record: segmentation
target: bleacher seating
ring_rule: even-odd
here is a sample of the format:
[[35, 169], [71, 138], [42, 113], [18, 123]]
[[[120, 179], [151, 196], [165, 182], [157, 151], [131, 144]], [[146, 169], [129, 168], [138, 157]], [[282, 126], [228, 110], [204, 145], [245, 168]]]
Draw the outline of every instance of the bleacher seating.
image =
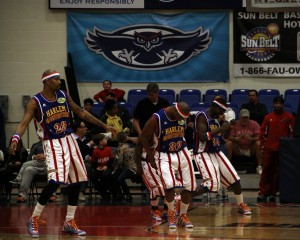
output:
[[132, 111], [133, 113], [138, 102], [146, 97], [147, 97], [147, 91], [144, 89], [132, 89], [128, 91], [128, 95], [127, 102], [131, 104], [132, 106]]
[[179, 98], [178, 101], [182, 102], [186, 102], [190, 107], [194, 104], [192, 103], [197, 103], [201, 102], [201, 91], [197, 89], [182, 89], [179, 94]]
[[227, 101], [227, 91], [224, 89], [209, 89], [205, 91], [204, 101], [202, 101], [206, 104], [210, 105], [214, 97], [218, 95], [222, 97], [223, 99]]
[[279, 90], [275, 89], [262, 89], [258, 91], [259, 99], [260, 102], [265, 104], [269, 113], [272, 111], [273, 107], [273, 99], [278, 96], [280, 96], [280, 94]]
[[209, 106], [210, 105], [200, 102], [192, 104], [191, 108], [191, 112], [194, 113], [199, 111], [203, 111], [207, 109]]
[[287, 89], [286, 91], [285, 89], [284, 96], [285, 104], [290, 104], [290, 105], [292, 109], [292, 113], [296, 114], [298, 110], [298, 106], [300, 98], [300, 89]]
[[103, 102], [97, 102], [96, 104], [95, 102], [92, 108], [92, 112], [100, 116], [100, 113], [104, 107], [105, 103]]
[[239, 115], [238, 117], [239, 112], [238, 109], [238, 105], [236, 103], [228, 102], [227, 101], [227, 106], [231, 108], [235, 113], [236, 118], [235, 116], [235, 118], [238, 119]]
[[165, 99], [170, 103], [168, 104], [173, 104], [173, 102], [176, 102], [176, 94], [174, 90], [170, 89], [160, 89], [159, 92], [159, 96]]
[[131, 118], [133, 117], [133, 115], [132, 104], [128, 102], [119, 102], [117, 103], [119, 107], [120, 106], [126, 107], [126, 109], [127, 109], [129, 113]]
[[240, 109], [241, 105], [248, 102], [249, 101], [248, 92], [250, 90], [246, 89], [234, 89], [231, 94], [230, 103], [236, 103], [238, 106], [238, 112]]

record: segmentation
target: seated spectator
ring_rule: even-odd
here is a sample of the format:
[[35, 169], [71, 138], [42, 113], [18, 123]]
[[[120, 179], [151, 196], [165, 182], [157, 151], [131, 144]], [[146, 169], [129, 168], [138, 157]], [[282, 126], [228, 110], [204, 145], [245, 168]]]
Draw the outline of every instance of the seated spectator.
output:
[[[45, 157], [42, 144], [42, 141], [37, 141], [39, 142], [34, 143], [31, 148], [26, 162], [23, 164], [15, 179], [11, 181], [9, 181], [13, 184], [19, 184], [19, 190], [17, 198], [16, 197], [17, 202], [23, 202], [27, 201], [28, 197], [28, 193], [32, 182], [35, 176], [39, 174], [45, 174], [46, 179], [47, 169], [45, 161]], [[57, 196], [53, 195], [50, 199], [51, 201], [55, 201]]]
[[[86, 136], [88, 129], [84, 122], [82, 120], [78, 120], [73, 122], [73, 130], [74, 132], [72, 133], [78, 144], [85, 166], [87, 173], [88, 178], [90, 178], [92, 173], [92, 168], [91, 159], [94, 143], [93, 141], [86, 138]], [[80, 201], [85, 201], [85, 191], [87, 187], [88, 182], [84, 182], [80, 184], [82, 185], [81, 186], [79, 198]]]
[[258, 93], [257, 90], [253, 89], [254, 90], [249, 90], [248, 97], [249, 95], [249, 102], [247, 103], [242, 104], [240, 109], [245, 109], [249, 110], [250, 114], [250, 119], [255, 121], [260, 125], [261, 125], [263, 121], [266, 114], [268, 113], [266, 105], [260, 102], [259, 101]]
[[260, 127], [256, 121], [249, 119], [251, 113], [246, 109], [241, 109], [239, 113], [239, 120], [237, 120], [235, 125], [232, 129], [228, 141], [226, 142], [227, 156], [230, 161], [233, 155], [240, 156], [255, 156], [259, 164], [260, 158], [260, 153], [259, 148], [260, 144], [259, 137], [260, 131]]
[[[136, 144], [139, 138], [135, 137], [131, 137], [130, 135], [131, 131], [131, 125], [129, 125], [129, 122], [123, 122], [121, 118], [118, 114], [118, 106], [116, 101], [112, 99], [108, 99], [105, 104], [105, 115], [103, 115], [100, 119], [101, 121], [109, 126], [111, 126], [115, 128], [118, 134], [120, 132], [125, 132], [127, 133], [127, 137], [126, 142], [133, 143], [131, 144]], [[118, 143], [115, 136], [110, 139], [108, 146], [113, 147], [118, 147]]]
[[98, 93], [94, 96], [94, 99], [98, 102], [106, 102], [107, 98], [109, 94], [110, 93], [114, 93], [117, 100], [118, 101], [125, 101], [124, 99], [125, 91], [120, 89], [114, 88], [116, 89], [112, 89], [112, 82], [108, 80], [104, 80], [103, 83], [103, 90]]
[[[9, 181], [13, 180], [15, 177], [15, 173], [19, 172], [23, 164], [27, 159], [28, 155], [28, 150], [24, 147], [22, 139], [21, 138], [18, 142], [17, 148], [15, 154], [15, 155], [10, 154], [8, 150], [6, 151], [5, 162], [5, 190], [10, 199], [12, 187], [11, 183]], [[13, 139], [11, 139], [10, 144], [12, 140]]]
[[[100, 133], [102, 129], [96, 125], [86, 121], [82, 120], [87, 128], [87, 132], [85, 137], [90, 140], [92, 139], [93, 135]], [[91, 98], [88, 98], [84, 99], [84, 104], [83, 108], [91, 114], [98, 119], [100, 119], [100, 115], [97, 114], [92, 111], [92, 108], [94, 104], [94, 102]]]
[[[135, 148], [131, 148], [128, 144], [124, 143], [126, 140], [126, 133], [122, 132], [117, 134], [117, 136], [119, 144], [118, 153], [118, 170], [116, 175], [117, 183], [122, 189], [122, 193], [124, 196], [126, 200], [132, 200], [132, 197], [129, 190], [128, 186], [126, 182], [126, 179], [130, 179], [135, 182], [142, 182], [142, 178], [136, 175], [137, 169], [137, 165], [135, 161]], [[136, 179], [139, 178], [139, 180]]]
[[92, 180], [94, 184], [96, 190], [99, 192], [103, 199], [110, 199], [112, 194], [114, 199], [118, 198], [117, 197], [117, 184], [115, 179], [113, 176], [116, 166], [116, 161], [111, 150], [107, 145], [107, 139], [104, 134], [98, 134], [94, 136], [93, 141], [97, 147], [93, 151], [91, 160], [92, 164], [93, 172]]

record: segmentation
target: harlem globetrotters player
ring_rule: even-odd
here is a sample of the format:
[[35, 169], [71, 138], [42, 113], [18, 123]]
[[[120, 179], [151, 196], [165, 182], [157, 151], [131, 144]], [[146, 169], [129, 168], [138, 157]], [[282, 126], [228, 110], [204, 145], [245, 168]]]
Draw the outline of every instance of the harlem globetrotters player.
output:
[[33, 237], [39, 237], [39, 218], [45, 206], [52, 195], [57, 189], [61, 183], [69, 184], [67, 213], [62, 230], [65, 232], [78, 235], [86, 235], [86, 232], [78, 228], [74, 219], [80, 188], [79, 182], [87, 181], [86, 171], [80, 151], [76, 141], [71, 134], [73, 132], [70, 123], [70, 109], [82, 119], [104, 128], [108, 131], [115, 133], [115, 129], [108, 126], [77, 105], [68, 94], [60, 89], [61, 86], [60, 75], [56, 70], [46, 70], [42, 76], [43, 90], [35, 95], [27, 104], [25, 113], [14, 134], [9, 149], [11, 154], [15, 154], [16, 147], [18, 142], [24, 133], [31, 120], [34, 118], [37, 135], [43, 142], [43, 146], [46, 157], [46, 161], [48, 173], [48, 184], [43, 190], [39, 198], [32, 215], [27, 224], [29, 234]]
[[[192, 162], [190, 154], [188, 150], [186, 142], [184, 138], [184, 134], [186, 126], [186, 120], [189, 116], [190, 110], [188, 105], [184, 102], [180, 102], [161, 110], [154, 114], [147, 122], [140, 136], [140, 140], [147, 153], [147, 159], [149, 160], [152, 167], [159, 170], [165, 192], [165, 199], [168, 206], [168, 218], [169, 228], [172, 229], [176, 228], [176, 217], [174, 207], [174, 202], [176, 182], [176, 173], [182, 181], [184, 187], [185, 187], [181, 194], [180, 214], [178, 222], [178, 225], [189, 228], [193, 227], [192, 223], [188, 220], [186, 213], [191, 200], [191, 192], [195, 191], [196, 187], [196, 181]], [[153, 135], [157, 136], [158, 144], [155, 150], [155, 156], [152, 149]]]

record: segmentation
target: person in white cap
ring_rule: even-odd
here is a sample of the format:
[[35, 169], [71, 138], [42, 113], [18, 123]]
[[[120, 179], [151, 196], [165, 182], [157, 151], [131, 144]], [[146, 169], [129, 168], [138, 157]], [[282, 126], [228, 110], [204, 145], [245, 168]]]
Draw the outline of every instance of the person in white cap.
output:
[[239, 113], [239, 119], [232, 130], [228, 140], [226, 143], [227, 155], [228, 159], [231, 160], [233, 155], [238, 156], [255, 156], [259, 167], [261, 164], [259, 147], [260, 145], [259, 136], [260, 132], [260, 128], [259, 124], [255, 121], [250, 119], [250, 114], [249, 110], [245, 109], [241, 109]]
[[57, 189], [61, 183], [69, 184], [67, 213], [62, 230], [65, 232], [78, 235], [86, 235], [86, 232], [78, 228], [74, 218], [80, 190], [81, 182], [87, 181], [87, 175], [83, 160], [77, 143], [72, 134], [71, 121], [71, 110], [81, 118], [115, 133], [115, 129], [108, 126], [77, 105], [68, 94], [60, 89], [61, 85], [60, 75], [57, 71], [49, 69], [44, 72], [42, 76], [43, 90], [35, 95], [28, 102], [24, 116], [16, 129], [9, 147], [11, 154], [15, 154], [17, 144], [20, 140], [31, 120], [34, 118], [37, 135], [42, 141], [47, 164], [48, 176], [48, 183], [41, 193], [32, 215], [27, 224], [27, 230], [32, 237], [39, 237], [39, 218], [44, 208], [51, 196]]

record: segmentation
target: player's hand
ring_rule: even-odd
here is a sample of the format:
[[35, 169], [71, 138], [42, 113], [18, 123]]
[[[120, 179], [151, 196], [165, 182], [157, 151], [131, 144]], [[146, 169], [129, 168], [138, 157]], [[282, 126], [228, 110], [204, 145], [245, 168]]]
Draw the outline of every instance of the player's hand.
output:
[[114, 136], [118, 133], [117, 132], [115, 128], [111, 126], [107, 126], [106, 130], [112, 133], [112, 136]]
[[12, 141], [9, 147], [9, 153], [13, 155], [15, 155], [15, 152], [17, 148], [17, 144], [14, 140], [13, 143]]
[[226, 131], [230, 128], [230, 124], [226, 121], [224, 121], [221, 126], [222, 131]]

